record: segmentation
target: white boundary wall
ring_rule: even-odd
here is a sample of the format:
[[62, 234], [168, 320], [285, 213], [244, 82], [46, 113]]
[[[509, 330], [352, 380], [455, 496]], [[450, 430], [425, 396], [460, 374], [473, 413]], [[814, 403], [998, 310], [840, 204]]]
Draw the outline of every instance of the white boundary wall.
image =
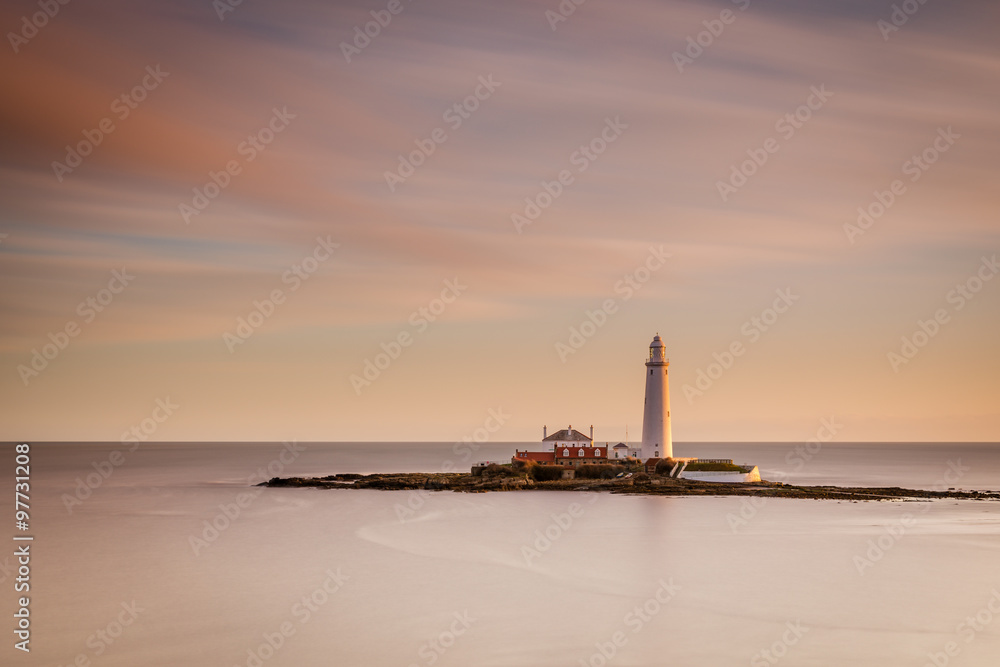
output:
[[684, 471], [679, 476], [680, 478], [698, 481], [726, 483], [740, 483], [759, 482], [761, 479], [758, 467], [755, 465], [749, 473], [733, 472], [694, 472]]

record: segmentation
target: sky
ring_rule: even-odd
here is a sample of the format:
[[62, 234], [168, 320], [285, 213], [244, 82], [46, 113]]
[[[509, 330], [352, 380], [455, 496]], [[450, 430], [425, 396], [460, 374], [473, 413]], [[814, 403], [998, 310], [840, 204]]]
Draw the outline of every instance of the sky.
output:
[[594, 428], [596, 441], [640, 439], [646, 348], [658, 332], [668, 348], [674, 441], [1000, 441], [1000, 231], [997, 157], [1000, 153], [1000, 6], [990, 2], [778, 1], [721, 2], [453, 0], [103, 2], [48, 5], [19, 0], [0, 7], [5, 42], [0, 58], [5, 102], [0, 108], [0, 440], [74, 440], [533, 441], [548, 427]]

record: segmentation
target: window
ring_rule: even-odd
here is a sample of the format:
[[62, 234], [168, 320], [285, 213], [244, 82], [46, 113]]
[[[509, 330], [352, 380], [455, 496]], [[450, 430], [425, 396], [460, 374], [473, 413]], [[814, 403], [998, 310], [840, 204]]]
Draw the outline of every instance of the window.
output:
[[569, 451], [568, 449], [564, 449], [563, 452], [563, 457], [569, 457]]
[[600, 457], [601, 455], [600, 449], [595, 449], [594, 452], [594, 456], [596, 457]]
[[581, 449], [578, 450], [578, 456], [580, 457], [584, 457], [585, 455], [585, 450], [581, 448]]

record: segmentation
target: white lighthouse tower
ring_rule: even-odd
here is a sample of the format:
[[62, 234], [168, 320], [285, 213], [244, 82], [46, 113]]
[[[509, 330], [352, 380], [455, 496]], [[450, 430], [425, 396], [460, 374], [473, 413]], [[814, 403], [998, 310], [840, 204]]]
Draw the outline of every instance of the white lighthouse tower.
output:
[[665, 346], [657, 333], [649, 347], [649, 359], [645, 364], [647, 370], [646, 379], [642, 437], [642, 459], [672, 457], [672, 441], [670, 415], [668, 372], [669, 363], [665, 355]]

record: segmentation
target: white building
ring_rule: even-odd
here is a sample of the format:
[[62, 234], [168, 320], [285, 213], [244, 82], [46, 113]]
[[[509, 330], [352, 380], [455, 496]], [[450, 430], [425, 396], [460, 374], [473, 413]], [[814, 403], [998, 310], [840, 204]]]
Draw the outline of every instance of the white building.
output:
[[608, 456], [609, 459], [616, 459], [620, 461], [631, 458], [638, 459], [642, 456], [641, 446], [629, 445], [621, 442], [615, 445], [607, 444]]
[[646, 379], [641, 454], [643, 460], [654, 458], [672, 458], [672, 442], [670, 414], [668, 374], [669, 361], [665, 355], [665, 346], [658, 333], [649, 346], [649, 359], [645, 364], [647, 370]]
[[551, 435], [547, 435], [547, 426], [543, 426], [543, 447], [545, 451], [554, 451], [558, 448], [573, 447], [593, 447], [593, 426], [590, 427], [590, 435], [589, 437], [573, 429], [571, 425], [566, 428], [556, 432]]

